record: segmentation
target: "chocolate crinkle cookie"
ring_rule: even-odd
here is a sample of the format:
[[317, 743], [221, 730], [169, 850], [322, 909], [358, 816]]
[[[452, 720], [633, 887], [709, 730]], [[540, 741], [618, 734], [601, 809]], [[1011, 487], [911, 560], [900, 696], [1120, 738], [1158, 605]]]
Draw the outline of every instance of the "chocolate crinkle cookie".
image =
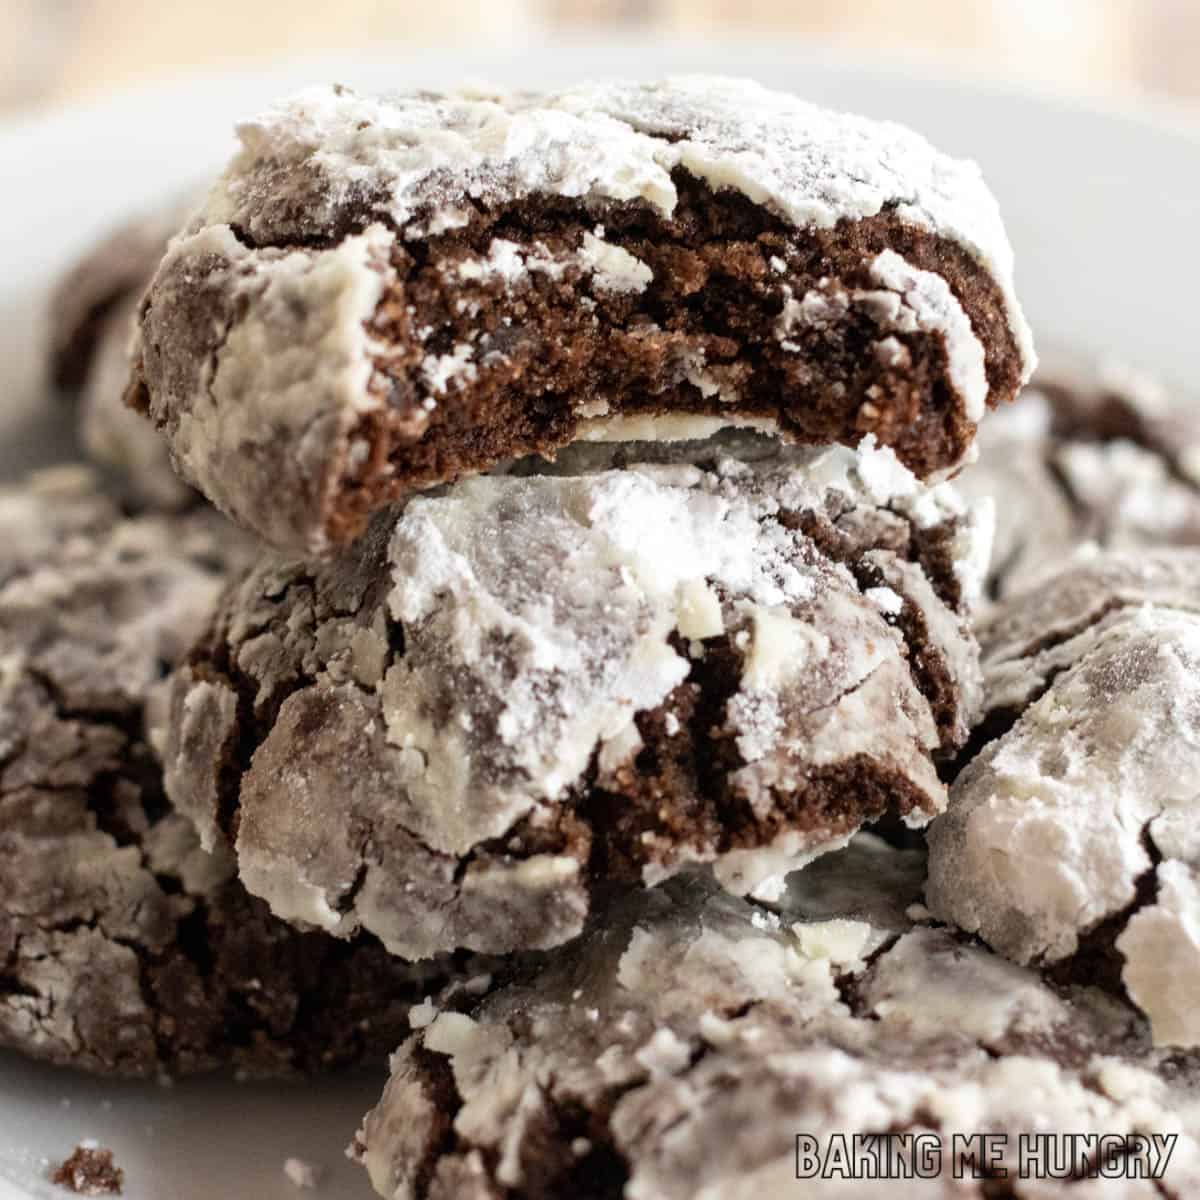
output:
[[871, 434], [922, 479], [943, 477], [967, 457], [984, 410], [1012, 398], [1034, 364], [1029, 332], [1012, 291], [1012, 256], [995, 203], [974, 164], [949, 159], [903, 127], [830, 112], [746, 81], [687, 77], [650, 84], [585, 85], [552, 95], [406, 92], [372, 98], [341, 87], [310, 89], [240, 126], [241, 148], [161, 265], [142, 308], [131, 403], [163, 430], [179, 472], [230, 515], [280, 547], [321, 552], [360, 533], [372, 512], [403, 494], [581, 439], [695, 438], [722, 426], [747, 425], [805, 445], [852, 444]]
[[422, 996], [439, 973], [399, 963], [377, 945], [347, 943], [290, 929], [238, 884], [231, 855], [202, 852], [190, 822], [170, 811], [147, 726], [157, 686], [201, 629], [227, 572], [252, 560], [254, 549], [213, 511], [123, 519], [84, 467], [51, 471], [0, 491], [0, 1043], [41, 1059], [105, 1074], [144, 1076], [181, 1074], [231, 1064], [253, 1075], [328, 1067], [389, 1050], [405, 1032], [408, 1003]]
[[126, 223], [101, 239], [78, 260], [54, 288], [49, 307], [48, 375], [52, 384], [76, 405], [78, 442], [89, 458], [107, 471], [113, 486], [133, 507], [171, 511], [193, 504], [198, 496], [172, 469], [166, 445], [153, 429], [123, 402], [131, 369], [131, 347], [138, 304], [165, 250], [170, 236], [184, 223], [195, 204], [177, 199]]
[[936, 762], [963, 743], [978, 700], [977, 649], [965, 619], [986, 558], [987, 533], [948, 486], [920, 489], [890, 451], [834, 448], [744, 462], [650, 464], [577, 475], [475, 477], [380, 516], [355, 547], [326, 562], [266, 562], [229, 588], [214, 624], [173, 680], [165, 764], [169, 795], [198, 825], [205, 846], [234, 845], [243, 882], [280, 916], [345, 935], [365, 927], [407, 959], [464, 948], [489, 953], [557, 945], [581, 930], [594, 889], [614, 883], [654, 884], [691, 863], [711, 863], [729, 890], [771, 895], [784, 875], [887, 811], [921, 825], [945, 805]]
[[977, 740], [985, 744], [954, 783], [949, 812], [930, 827], [930, 908], [1019, 962], [1051, 965], [1064, 978], [1094, 979], [1126, 994], [1148, 1016], [1156, 1044], [1200, 1046], [1200, 843], [1196, 818], [1200, 753], [1200, 551], [1162, 550], [1084, 556], [1000, 604], [979, 629], [984, 662], [986, 711]]
[[996, 508], [995, 548], [989, 575], [989, 591], [994, 597], [1025, 588], [1046, 571], [1054, 572], [1082, 542], [1113, 549], [1200, 544], [1200, 425], [1192, 405], [1147, 374], [1116, 362], [1090, 361], [1059, 354], [1048, 359], [1017, 404], [994, 416], [979, 430], [979, 462], [966, 468], [956, 481], [968, 498], [993, 497]]
[[[499, 971], [482, 997], [452, 986], [423, 1016], [423, 1026], [393, 1056], [391, 1082], [356, 1138], [353, 1151], [385, 1200], [622, 1200], [786, 1200], [800, 1196], [909, 1197], [1186, 1197], [1200, 1186], [1200, 1065], [1192, 1055], [1167, 1056], [1152, 1047], [1139, 1014], [1097, 988], [1061, 985], [998, 957], [953, 931], [910, 919], [924, 877], [921, 855], [862, 837], [793, 877], [774, 912], [732, 897], [695, 878], [620, 898], [570, 948]], [[1103, 1161], [1096, 1142], [1079, 1153], [1069, 1179], [1025, 1176], [1018, 1158], [1022, 1132], [1105, 1135], [1143, 1162], [1122, 1164], [1119, 1180], [1087, 1181]], [[833, 1140], [878, 1135], [910, 1169], [908, 1176], [894, 1163], [876, 1180], [804, 1173], [799, 1134], [819, 1164], [832, 1152]], [[940, 1150], [936, 1176], [918, 1178], [911, 1134], [935, 1138]], [[984, 1164], [972, 1138], [985, 1129], [1003, 1149], [999, 1161]], [[1165, 1132], [1177, 1133], [1162, 1179], [1144, 1177], [1162, 1164]]]

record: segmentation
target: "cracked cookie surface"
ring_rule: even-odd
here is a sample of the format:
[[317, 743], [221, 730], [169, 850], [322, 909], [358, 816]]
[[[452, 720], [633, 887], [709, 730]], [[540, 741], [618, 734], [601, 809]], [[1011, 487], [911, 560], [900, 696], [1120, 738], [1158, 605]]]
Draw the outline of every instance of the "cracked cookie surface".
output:
[[979, 430], [979, 460], [957, 476], [956, 484], [969, 499], [993, 498], [996, 512], [995, 546], [989, 576], [989, 593], [999, 597], [1032, 584], [1040, 574], [1055, 571], [1083, 542], [1114, 550], [1173, 545], [1200, 545], [1200, 424], [1194, 418], [1195, 407], [1153, 378], [1117, 363], [1091, 362], [1059, 356], [1049, 356], [1016, 405], [995, 415]]
[[414, 960], [460, 947], [490, 953], [557, 945], [580, 931], [595, 888], [616, 882], [653, 884], [693, 863], [709, 863], [731, 891], [769, 894], [783, 875], [888, 811], [921, 825], [945, 804], [935, 763], [962, 743], [978, 699], [976, 648], [965, 619], [986, 557], [987, 532], [948, 486], [923, 490], [887, 450], [782, 451], [760, 460], [658, 463], [586, 474], [477, 477], [379, 517], [358, 544], [327, 563], [268, 561], [228, 590], [214, 624], [173, 679], [165, 777], [173, 802], [196, 821], [205, 845], [233, 844], [243, 882], [282, 916], [344, 935], [366, 927], [398, 954]]
[[407, 1009], [439, 975], [399, 963], [377, 945], [341, 943], [286, 927], [237, 883], [230, 855], [203, 853], [190, 822], [170, 810], [147, 726], [163, 676], [180, 658], [209, 615], [227, 571], [250, 562], [257, 550], [212, 510], [125, 519], [84, 467], [47, 471], [0, 493], [0, 1044], [52, 1062], [107, 1074], [138, 1076], [177, 1075], [230, 1064], [249, 1074], [277, 1074], [328, 1067], [388, 1051], [405, 1031]]
[[922, 478], [944, 475], [967, 457], [984, 410], [1011, 399], [1034, 365], [1030, 335], [1012, 290], [1012, 255], [994, 201], [974, 164], [951, 160], [902, 127], [829, 112], [746, 81], [682, 77], [657, 84], [587, 84], [555, 95], [409, 92], [369, 98], [340, 87], [311, 89], [240, 126], [241, 148], [160, 267], [143, 307], [132, 402], [164, 432], [179, 471], [228, 514], [280, 547], [321, 552], [360, 533], [371, 513], [410, 491], [478, 472], [508, 458], [553, 451], [577, 439], [695, 438], [724, 425], [749, 425], [806, 445], [854, 444], [871, 434]]
[[1157, 1044], [1200, 1046], [1200, 1016], [1195, 1001], [1200, 980], [1200, 843], [1196, 835], [1200, 766], [1200, 552], [1181, 549], [1089, 555], [1004, 600], [979, 626], [985, 681], [985, 713], [977, 740], [985, 744], [954, 782], [949, 810], [931, 826], [928, 902], [934, 913], [981, 937], [1017, 962], [1053, 965], [1063, 976], [1096, 979], [1126, 993], [1149, 1018]]
[[[452, 987], [422, 1014], [423, 1027], [398, 1050], [383, 1099], [367, 1117], [352, 1148], [386, 1200], [542, 1200], [571, 1195], [598, 1200], [782, 1200], [796, 1196], [1033, 1197], [1084, 1195], [1187, 1196], [1200, 1180], [1200, 1063], [1154, 1050], [1138, 1013], [1098, 989], [1056, 985], [947, 930], [910, 918], [923, 878], [923, 857], [861, 834], [849, 847], [792, 876], [775, 910], [764, 910], [692, 878], [619, 899], [571, 947], [508, 966], [481, 997]], [[1164, 1180], [1099, 1181], [1018, 1178], [1019, 1133], [1179, 1133]], [[805, 1133], [828, 1155], [832, 1136], [935, 1134], [944, 1150], [937, 1178], [797, 1179], [797, 1135]], [[955, 1177], [954, 1137], [981, 1130], [1008, 1136], [1002, 1160], [1010, 1179]]]
[[47, 354], [47, 373], [52, 384], [76, 405], [78, 441], [89, 458], [109, 472], [114, 485], [133, 506], [155, 510], [179, 510], [195, 502], [198, 494], [175, 475], [164, 440], [123, 402], [132, 365], [130, 349], [139, 302], [174, 232], [183, 224], [193, 207], [178, 200], [116, 228], [88, 250], [57, 284], [49, 304], [50, 339]]

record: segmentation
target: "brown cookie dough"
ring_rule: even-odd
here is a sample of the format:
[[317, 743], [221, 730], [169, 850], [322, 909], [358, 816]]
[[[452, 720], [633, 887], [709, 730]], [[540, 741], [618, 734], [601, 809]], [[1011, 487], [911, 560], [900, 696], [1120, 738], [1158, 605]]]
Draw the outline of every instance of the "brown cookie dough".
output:
[[173, 233], [184, 223], [193, 205], [176, 201], [127, 223], [93, 246], [65, 275], [52, 294], [49, 313], [48, 372], [51, 382], [77, 405], [79, 440], [89, 458], [111, 471], [123, 495], [137, 506], [174, 511], [193, 503], [197, 494], [177, 477], [170, 465], [167, 447], [159, 436], [123, 403], [131, 368], [130, 348], [138, 305]]
[[1012, 398], [1034, 364], [1029, 333], [1012, 291], [1012, 256], [994, 201], [974, 164], [948, 159], [903, 127], [830, 112], [743, 80], [691, 77], [652, 84], [588, 84], [558, 94], [396, 93], [376, 99], [339, 87], [310, 89], [240, 127], [241, 148], [159, 270], [143, 307], [132, 402], [164, 432], [180, 472], [226, 512], [280, 547], [320, 552], [360, 533], [372, 512], [406, 493], [582, 439], [690, 439], [733, 424], [769, 430], [801, 445], [855, 444], [870, 434], [922, 478], [942, 476], [965, 460], [985, 410]]
[[972, 501], [992, 497], [996, 507], [996, 540], [989, 580], [989, 591], [997, 597], [1029, 585], [1044, 571], [1054, 571], [1084, 541], [1111, 549], [1200, 544], [1200, 425], [1193, 407], [1149, 377], [1117, 364], [1088, 362], [1057, 355], [1044, 364], [1018, 404], [989, 420], [979, 431], [979, 462], [966, 468], [955, 482]]
[[1200, 761], [1200, 551], [1163, 550], [1089, 556], [1005, 599], [978, 629], [983, 649], [987, 711], [978, 740], [986, 743], [953, 784], [950, 810], [930, 827], [929, 908], [1021, 963], [1053, 964], [1060, 974], [1104, 983], [1125, 993], [1148, 1016], [1156, 1044], [1200, 1047], [1200, 838], [1197, 834]]
[[[1200, 1184], [1200, 1062], [1154, 1051], [1138, 1014], [1095, 988], [1058, 986], [948, 931], [909, 919], [923, 876], [920, 852], [897, 851], [867, 835], [792, 877], [775, 913], [719, 893], [696, 878], [623, 898], [596, 919], [574, 945], [499, 973], [483, 997], [452, 988], [422, 1015], [423, 1027], [398, 1050], [384, 1097], [366, 1119], [353, 1147], [379, 1194], [389, 1200], [630, 1200], [791, 1200], [795, 1197], [1185, 1197]], [[1148, 1160], [1161, 1161], [1149, 1138], [1178, 1133], [1163, 1180], [1135, 1179], [1129, 1163], [1115, 1181], [1087, 1184], [1086, 1171], [1099, 1152], [1079, 1153], [1074, 1179], [1018, 1178], [1020, 1133], [1144, 1135]], [[935, 1176], [898, 1178], [895, 1165], [879, 1179], [798, 1178], [798, 1134], [828, 1163], [835, 1139], [871, 1134], [934, 1138], [941, 1149]], [[969, 1149], [953, 1141], [984, 1131], [1005, 1138], [1001, 1160], [982, 1178], [971, 1178]]]
[[615, 882], [655, 883], [692, 863], [710, 863], [728, 889], [769, 895], [784, 875], [887, 811], [922, 825], [945, 803], [935, 764], [962, 743], [978, 697], [975, 646], [965, 620], [988, 540], [948, 486], [922, 490], [888, 450], [854, 452], [838, 447], [759, 460], [663, 464], [571, 475], [474, 477], [379, 516], [365, 537], [331, 562], [266, 562], [228, 591], [216, 621], [173, 681], [165, 779], [174, 803], [197, 821], [204, 845], [235, 845], [242, 881], [280, 916], [345, 935], [366, 927], [402, 957], [417, 959], [462, 947], [488, 953], [556, 945], [579, 933], [596, 887]]
[[85, 468], [63, 468], [0, 491], [0, 1044], [52, 1062], [115, 1075], [183, 1074], [229, 1064], [254, 1075], [329, 1067], [383, 1051], [405, 1033], [407, 1008], [439, 975], [398, 963], [376, 944], [348, 943], [291, 930], [240, 887], [229, 855], [204, 854], [189, 822], [170, 811], [146, 727], [146, 711], [165, 672], [177, 662], [208, 616], [227, 569], [250, 562], [255, 549], [212, 510], [122, 520]]

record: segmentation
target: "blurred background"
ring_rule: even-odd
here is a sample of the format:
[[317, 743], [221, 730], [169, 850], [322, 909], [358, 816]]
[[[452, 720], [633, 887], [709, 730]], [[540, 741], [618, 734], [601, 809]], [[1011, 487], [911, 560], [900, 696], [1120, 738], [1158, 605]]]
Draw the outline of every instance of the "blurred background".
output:
[[1099, 96], [1148, 91], [1171, 94], [1200, 107], [1200, 0], [843, 0], [377, 0], [94, 0], [0, 0], [0, 113], [83, 100], [143, 82], [288, 54], [464, 42], [507, 45], [549, 36], [599, 37], [611, 31], [648, 39], [684, 35], [722, 37], [802, 37], [870, 52], [915, 55], [959, 73], [977, 73]]

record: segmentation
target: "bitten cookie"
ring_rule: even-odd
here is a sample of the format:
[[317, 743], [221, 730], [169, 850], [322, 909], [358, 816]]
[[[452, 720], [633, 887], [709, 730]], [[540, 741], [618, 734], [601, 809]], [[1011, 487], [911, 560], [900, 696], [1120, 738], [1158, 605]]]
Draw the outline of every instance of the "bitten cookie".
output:
[[164, 431], [179, 471], [235, 519], [281, 547], [318, 552], [360, 533], [370, 513], [405, 493], [581, 439], [691, 438], [731, 424], [769, 430], [800, 444], [855, 444], [870, 434], [922, 478], [941, 476], [965, 460], [984, 410], [1011, 398], [1034, 364], [1029, 332], [1012, 290], [1012, 257], [994, 200], [974, 164], [948, 159], [903, 127], [830, 112], [746, 81], [688, 76], [653, 84], [591, 84], [553, 95], [413, 92], [368, 98], [341, 87], [311, 89], [240, 126], [241, 149], [161, 266], [144, 304], [132, 402]]
[[1200, 427], [1193, 408], [1152, 379], [1117, 364], [1086, 363], [1057, 356], [1043, 367], [1018, 404], [992, 417], [979, 431], [979, 462], [966, 468], [955, 482], [968, 498], [993, 497], [996, 508], [996, 539], [988, 590], [1001, 596], [1034, 582], [1041, 573], [1057, 570], [1082, 541], [1113, 549], [1175, 545], [1200, 545]]
[[174, 802], [197, 821], [205, 845], [234, 843], [243, 882], [282, 916], [345, 935], [366, 927], [400, 956], [416, 959], [461, 947], [488, 953], [556, 945], [580, 932], [594, 889], [612, 881], [656, 883], [690, 863], [711, 863], [728, 889], [769, 894], [782, 876], [889, 810], [921, 825], [945, 804], [934, 760], [962, 743], [977, 701], [977, 649], [964, 619], [986, 558], [986, 533], [949, 488], [920, 490], [889, 452], [834, 449], [755, 462], [653, 465], [567, 477], [477, 477], [378, 517], [365, 537], [333, 561], [265, 563], [228, 591], [215, 624], [174, 679], [165, 777]]
[[1155, 1043], [1200, 1046], [1200, 842], [1197, 817], [1200, 800], [1200, 551], [1162, 550], [1085, 558], [1002, 603], [981, 627], [988, 712], [980, 736], [988, 742], [954, 783], [950, 810], [929, 829], [930, 867], [928, 902], [934, 913], [981, 937], [1017, 962], [1054, 964], [1064, 976], [1100, 980], [1126, 992], [1151, 1021]]
[[230, 855], [203, 853], [190, 823], [169, 809], [146, 729], [146, 706], [165, 671], [176, 662], [205, 621], [227, 568], [251, 561], [252, 547], [211, 510], [123, 520], [82, 467], [36, 475], [26, 486], [0, 489], [0, 1044], [55, 1063], [116, 1075], [182, 1074], [229, 1064], [254, 1075], [329, 1067], [388, 1051], [405, 1032], [408, 1006], [439, 978], [438, 971], [407, 967], [375, 944], [343, 942], [290, 929], [238, 885]]
[[[398, 1050], [384, 1098], [364, 1122], [353, 1150], [386, 1200], [549, 1200], [578, 1196], [599, 1200], [790, 1200], [794, 1197], [1183, 1196], [1200, 1184], [1200, 1064], [1192, 1057], [1155, 1053], [1135, 1012], [1096, 989], [1058, 987], [941, 928], [912, 924], [905, 909], [919, 894], [923, 867], [919, 852], [894, 850], [868, 835], [792, 877], [777, 912], [764, 911], [692, 880], [626, 897], [592, 923], [582, 939], [539, 962], [510, 967], [481, 998], [453, 988], [421, 1016], [425, 1026]], [[1094, 1140], [1073, 1157], [1076, 1179], [1022, 1178], [1019, 1134], [1142, 1136], [1142, 1169], [1162, 1163], [1165, 1135], [1176, 1134], [1163, 1180], [1136, 1179], [1134, 1166]], [[985, 1165], [974, 1135], [984, 1130], [1003, 1148], [998, 1162]], [[877, 1134], [873, 1183], [853, 1146]], [[1086, 1172], [1103, 1161], [1117, 1178], [1088, 1185]], [[914, 1134], [939, 1147], [936, 1160], [917, 1151]], [[823, 1175], [842, 1138], [843, 1170]]]
[[126, 223], [96, 244], [65, 275], [52, 294], [49, 313], [50, 337], [47, 368], [50, 381], [78, 405], [78, 437], [87, 456], [113, 473], [115, 486], [137, 507], [177, 511], [195, 501], [196, 493], [176, 476], [170, 464], [167, 447], [153, 429], [123, 403], [131, 368], [130, 348], [139, 301], [165, 251], [169, 237], [182, 225], [194, 206], [176, 202]]

